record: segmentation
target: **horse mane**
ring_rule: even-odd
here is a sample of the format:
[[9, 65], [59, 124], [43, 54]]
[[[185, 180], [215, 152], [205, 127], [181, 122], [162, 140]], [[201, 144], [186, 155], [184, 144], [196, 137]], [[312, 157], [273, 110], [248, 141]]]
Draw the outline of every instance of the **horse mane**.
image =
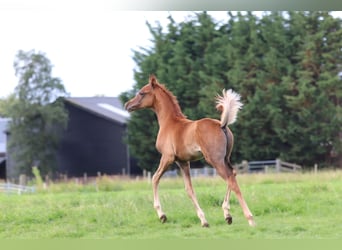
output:
[[165, 85], [163, 84], [158, 83], [156, 86], [158, 86], [161, 91], [166, 94], [166, 95], [170, 101], [174, 108], [174, 110], [176, 117], [182, 118], [186, 118], [187, 117], [183, 114], [179, 104], [177, 98], [171, 91], [167, 89]]

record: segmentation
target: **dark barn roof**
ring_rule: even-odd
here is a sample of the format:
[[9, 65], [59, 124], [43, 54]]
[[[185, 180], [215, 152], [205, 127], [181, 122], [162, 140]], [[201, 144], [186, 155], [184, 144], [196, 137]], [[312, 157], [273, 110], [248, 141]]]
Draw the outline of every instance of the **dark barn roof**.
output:
[[112, 120], [121, 124], [126, 124], [129, 117], [129, 113], [125, 110], [124, 110], [123, 106], [120, 101], [118, 97], [70, 97], [65, 99], [66, 101], [81, 108], [91, 112], [99, 116]]

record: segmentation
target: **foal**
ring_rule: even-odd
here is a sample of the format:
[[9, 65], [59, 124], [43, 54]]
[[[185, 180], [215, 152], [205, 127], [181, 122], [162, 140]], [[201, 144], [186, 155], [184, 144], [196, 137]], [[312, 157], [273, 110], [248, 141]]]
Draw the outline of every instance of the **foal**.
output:
[[204, 157], [207, 162], [216, 169], [219, 175], [224, 179], [227, 184], [227, 191], [222, 206], [225, 220], [228, 224], [232, 224], [232, 217], [229, 212], [230, 208], [230, 202], [229, 202], [231, 190], [234, 191], [241, 206], [245, 217], [251, 226], [255, 225], [252, 214], [249, 209], [243, 197], [235, 177], [236, 174], [230, 162], [230, 156], [233, 145], [233, 135], [227, 126], [235, 122], [238, 110], [242, 107], [239, 95], [231, 90], [227, 91], [223, 90], [223, 96], [218, 96], [216, 108], [222, 112], [220, 121], [208, 118], [194, 121], [187, 119], [182, 112], [175, 96], [163, 85], [159, 84], [155, 76], [151, 75], [149, 79], [149, 83], [142, 87], [135, 97], [128, 101], [125, 105], [125, 109], [131, 112], [139, 109], [150, 108], [156, 113], [159, 125], [159, 130], [156, 142], [156, 148], [161, 154], [160, 164], [152, 179], [154, 199], [154, 207], [160, 220], [164, 223], [167, 218], [161, 207], [158, 192], [158, 186], [160, 179], [169, 166], [174, 162], [178, 165], [182, 172], [185, 184], [185, 188], [194, 205], [199, 218], [203, 227], [208, 227], [209, 225], [195, 195], [190, 178], [190, 161], [197, 160]]

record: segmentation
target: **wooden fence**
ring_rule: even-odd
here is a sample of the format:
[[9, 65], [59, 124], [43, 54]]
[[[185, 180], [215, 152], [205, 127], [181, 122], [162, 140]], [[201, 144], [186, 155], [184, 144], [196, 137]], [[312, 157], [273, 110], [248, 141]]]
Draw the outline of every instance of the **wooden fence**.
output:
[[[216, 176], [216, 169], [215, 169], [211, 167], [206, 166], [202, 168], [196, 168], [190, 169], [190, 175], [193, 177], [199, 177]], [[165, 177], [175, 177], [180, 176], [179, 170], [177, 169], [173, 169], [175, 170], [170, 170], [164, 173], [166, 174], [162, 175]]]
[[[235, 168], [239, 174], [258, 173], [268, 173], [295, 172], [301, 172], [303, 168], [299, 165], [282, 161], [279, 159], [274, 160], [258, 161], [243, 161], [242, 163], [234, 165], [234, 169]], [[190, 173], [192, 177], [197, 177], [216, 176], [216, 169], [209, 167], [190, 169]], [[166, 177], [176, 177], [180, 175], [179, 170], [177, 169], [167, 171], [164, 175]]]
[[242, 163], [235, 165], [236, 170], [237, 169], [238, 173], [263, 173], [274, 172], [278, 173], [283, 172], [298, 172], [302, 171], [302, 167], [299, 165], [293, 163], [289, 163], [281, 160], [279, 159], [274, 159], [276, 160], [258, 161], [243, 161]]
[[[283, 161], [279, 159], [274, 160], [258, 161], [243, 161], [242, 163], [234, 165], [234, 169], [235, 168], [238, 174], [265, 173], [297, 172], [302, 172], [302, 167], [296, 164]], [[13, 184], [9, 182], [5, 183], [0, 183], [0, 192], [13, 193], [17, 193], [19, 194], [24, 193], [35, 192], [34, 187], [25, 186], [26, 182], [26, 176], [21, 175], [19, 179], [19, 185]], [[83, 184], [96, 182], [96, 179], [102, 176], [100, 172], [99, 172], [97, 177], [88, 177], [86, 172], [83, 177], [69, 179], [66, 175], [62, 175], [55, 181], [60, 182], [65, 182], [73, 180], [78, 184]], [[202, 168], [194, 168], [190, 169], [190, 173], [192, 177], [204, 177], [217, 176], [216, 169], [206, 166]], [[177, 177], [181, 175], [178, 168], [165, 172], [164, 177]], [[148, 171], [144, 170], [142, 178], [147, 179], [150, 183], [152, 178], [152, 173]], [[128, 176], [122, 175], [120, 176], [115, 176], [112, 178], [129, 178]], [[49, 179], [46, 175], [44, 185], [49, 185]], [[317, 165], [315, 165], [315, 172], [317, 172]], [[135, 177], [138, 179], [141, 177]]]
[[26, 193], [31, 193], [35, 192], [35, 188], [34, 187], [19, 185], [7, 182], [8, 183], [0, 183], [0, 192], [3, 192], [9, 194], [15, 193], [19, 194]]

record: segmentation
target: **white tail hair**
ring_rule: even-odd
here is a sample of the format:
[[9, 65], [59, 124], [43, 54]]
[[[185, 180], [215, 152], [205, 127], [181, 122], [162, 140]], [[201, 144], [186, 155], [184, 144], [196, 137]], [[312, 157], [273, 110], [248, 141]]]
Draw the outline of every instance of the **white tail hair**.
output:
[[216, 100], [216, 108], [223, 113], [221, 113], [221, 127], [225, 127], [235, 122], [236, 120], [238, 111], [242, 108], [243, 104], [240, 100], [241, 96], [237, 93], [235, 92], [231, 89], [227, 90], [227, 92], [224, 88], [222, 92], [223, 96], [217, 95]]

